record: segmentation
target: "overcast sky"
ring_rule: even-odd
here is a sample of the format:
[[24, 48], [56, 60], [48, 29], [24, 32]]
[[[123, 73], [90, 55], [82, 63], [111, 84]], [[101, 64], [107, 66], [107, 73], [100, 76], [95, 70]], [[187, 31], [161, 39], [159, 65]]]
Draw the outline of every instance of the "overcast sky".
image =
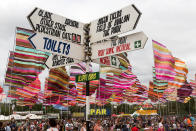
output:
[[196, 34], [196, 0], [3, 0], [0, 5], [0, 73], [0, 85], [2, 85], [4, 81], [4, 77], [6, 69], [9, 50], [13, 50], [15, 34], [15, 27], [17, 26], [25, 28], [32, 29], [31, 28], [26, 17], [35, 7], [38, 7], [49, 11], [66, 17], [75, 20], [85, 23], [89, 22], [96, 19], [120, 9], [130, 4], [135, 4], [138, 9], [143, 13], [137, 27], [133, 32], [142, 31], [149, 37], [149, 39], [144, 49], [135, 51], [129, 53], [129, 59], [133, 65], [134, 73], [136, 74], [143, 84], [147, 84], [149, 80], [152, 80], [152, 67], [154, 63], [152, 48], [152, 44], [151, 40], [153, 39], [165, 45], [172, 52], [173, 56], [177, 57], [185, 61], [187, 65], [189, 70], [188, 79], [193, 79], [196, 71], [196, 44], [195, 40]]

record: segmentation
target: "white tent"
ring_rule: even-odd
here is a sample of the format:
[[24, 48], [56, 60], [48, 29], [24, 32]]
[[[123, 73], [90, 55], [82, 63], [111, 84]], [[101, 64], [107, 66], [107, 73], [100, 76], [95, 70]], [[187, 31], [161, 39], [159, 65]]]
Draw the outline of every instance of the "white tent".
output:
[[5, 116], [4, 115], [0, 115], [0, 120], [5, 120]]
[[10, 119], [14, 118], [16, 120], [20, 120], [22, 118], [21, 115], [17, 114], [13, 114], [9, 116], [8, 115], [9, 119]]
[[24, 117], [26, 117], [25, 120], [26, 118], [33, 119], [42, 119], [42, 116], [38, 116], [34, 114], [29, 114]]

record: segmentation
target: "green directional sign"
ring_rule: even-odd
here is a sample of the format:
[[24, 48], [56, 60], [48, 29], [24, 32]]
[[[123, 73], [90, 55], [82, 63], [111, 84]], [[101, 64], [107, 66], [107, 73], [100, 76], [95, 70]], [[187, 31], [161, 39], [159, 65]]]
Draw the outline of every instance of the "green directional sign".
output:
[[90, 73], [79, 75], [76, 76], [76, 82], [84, 82], [88, 81], [97, 80], [99, 79], [99, 72], [92, 72], [94, 73]]

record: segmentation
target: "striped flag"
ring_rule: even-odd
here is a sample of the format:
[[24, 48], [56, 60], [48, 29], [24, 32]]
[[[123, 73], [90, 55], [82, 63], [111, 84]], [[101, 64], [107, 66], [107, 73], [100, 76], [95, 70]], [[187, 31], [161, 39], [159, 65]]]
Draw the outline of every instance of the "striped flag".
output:
[[34, 48], [28, 40], [28, 37], [32, 35], [34, 32], [31, 30], [26, 29], [18, 27], [16, 29], [16, 36], [15, 51], [10, 52], [10, 55], [7, 68], [5, 79], [5, 85], [7, 85], [10, 89], [8, 97], [20, 98], [21, 97], [14, 92], [18, 89], [23, 89], [23, 87], [27, 86], [33, 82], [41, 72], [41, 71], [45, 69], [45, 62], [49, 54], [49, 53], [44, 52], [36, 50]]
[[187, 76], [186, 76], [188, 72], [188, 69], [184, 61], [183, 61], [178, 58], [174, 58], [175, 60], [175, 64], [174, 68], [176, 73], [176, 75], [173, 80], [168, 81], [168, 89], [166, 89], [166, 91], [164, 93], [167, 99], [168, 100], [172, 101], [176, 101], [178, 96], [177, 95], [177, 90], [179, 89], [185, 84]]
[[153, 45], [154, 59], [155, 66], [156, 78], [162, 80], [173, 80], [176, 74], [175, 70], [174, 69], [175, 62], [174, 57], [173, 57], [171, 52], [167, 49], [167, 47], [162, 44], [161, 44], [158, 42], [153, 40], [152, 43]]

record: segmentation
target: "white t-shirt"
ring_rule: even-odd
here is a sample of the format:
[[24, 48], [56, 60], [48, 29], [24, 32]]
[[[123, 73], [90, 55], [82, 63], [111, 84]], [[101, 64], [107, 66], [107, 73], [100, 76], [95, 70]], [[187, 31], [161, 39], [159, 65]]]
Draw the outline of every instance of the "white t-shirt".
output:
[[79, 130], [82, 131], [86, 131], [86, 128], [83, 127]]
[[57, 128], [51, 127], [48, 129], [46, 130], [48, 131], [59, 131]]
[[158, 126], [160, 127], [158, 128], [163, 128], [163, 124], [161, 123], [160, 122]]
[[73, 129], [73, 124], [71, 123], [66, 123], [65, 127], [72, 129]]
[[175, 123], [173, 125], [174, 130], [175, 129], [177, 128], [177, 127]]

